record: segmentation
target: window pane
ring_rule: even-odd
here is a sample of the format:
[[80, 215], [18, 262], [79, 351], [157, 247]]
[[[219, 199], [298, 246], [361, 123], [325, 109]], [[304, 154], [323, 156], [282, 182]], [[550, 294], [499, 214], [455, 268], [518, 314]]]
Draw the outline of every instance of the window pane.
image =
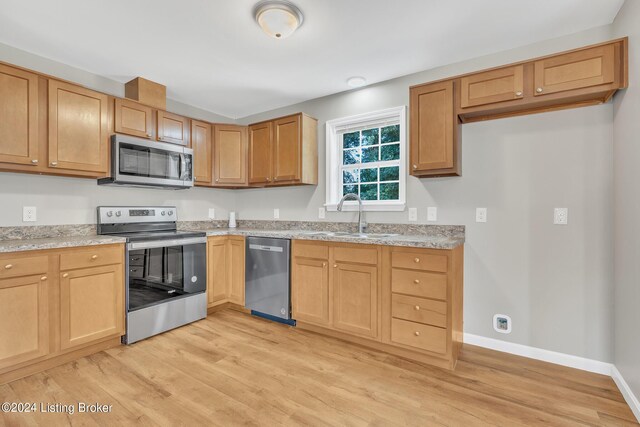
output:
[[389, 126], [382, 128], [381, 133], [381, 141], [383, 144], [387, 143], [396, 142], [400, 141], [399, 140], [400, 125], [395, 125], [393, 126]]
[[358, 131], [359, 132], [355, 132], [344, 134], [343, 137], [343, 148], [354, 148], [359, 147], [360, 143], [360, 132]]
[[361, 195], [362, 200], [378, 200], [378, 188], [377, 184], [362, 184], [360, 187], [361, 192], [360, 197]]
[[378, 160], [379, 151], [379, 147], [377, 146], [375, 147], [363, 148], [362, 151], [362, 163], [377, 162]]
[[361, 182], [374, 182], [378, 181], [378, 169], [376, 168], [371, 168], [367, 169], [362, 169], [361, 174]]
[[398, 144], [394, 144], [392, 145], [388, 145], [382, 146], [381, 151], [381, 160], [386, 161], [399, 159], [400, 153], [400, 145]]
[[357, 169], [353, 169], [351, 170], [344, 170], [343, 173], [343, 183], [345, 184], [358, 183], [359, 179], [359, 170]]
[[343, 153], [343, 164], [347, 165], [348, 164], [353, 164], [360, 163], [361, 155], [360, 149], [352, 149], [348, 150], [344, 150]]
[[380, 200], [399, 200], [399, 183], [384, 183], [380, 185]]
[[379, 137], [378, 139], [379, 134], [379, 130], [380, 129], [376, 128], [375, 129], [363, 130], [362, 133], [362, 145], [365, 146], [375, 145], [379, 143]]
[[397, 166], [395, 167], [386, 167], [380, 168], [380, 181], [390, 181], [399, 180], [399, 167]]
[[343, 196], [349, 193], [352, 193], [359, 194], [358, 187], [358, 185], [344, 185], [343, 188]]

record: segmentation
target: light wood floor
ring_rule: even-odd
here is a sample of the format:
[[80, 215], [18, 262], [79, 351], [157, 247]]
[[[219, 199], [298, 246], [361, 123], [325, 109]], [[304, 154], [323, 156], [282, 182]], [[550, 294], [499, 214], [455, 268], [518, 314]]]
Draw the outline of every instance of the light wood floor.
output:
[[610, 378], [466, 345], [455, 372], [423, 366], [398, 358], [339, 341], [254, 318], [242, 313], [227, 310], [210, 315], [207, 319], [130, 346], [122, 346], [4, 385], [0, 386], [0, 402], [41, 402], [70, 404], [80, 401], [114, 405], [111, 414], [1, 414], [0, 425], [141, 425], [265, 425], [406, 425], [419, 426], [442, 425], [462, 426], [481, 425], [635, 425], [633, 415]]

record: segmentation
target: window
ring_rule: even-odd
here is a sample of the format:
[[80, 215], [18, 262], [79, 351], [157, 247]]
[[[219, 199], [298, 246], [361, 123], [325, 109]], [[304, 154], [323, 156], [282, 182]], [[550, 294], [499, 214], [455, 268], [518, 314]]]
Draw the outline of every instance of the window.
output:
[[[400, 211], [405, 209], [405, 106], [345, 118], [327, 121], [327, 197], [326, 206], [328, 210], [336, 210], [340, 199], [346, 194], [355, 193], [361, 197], [364, 209], [370, 211]], [[345, 202], [345, 210], [357, 210], [357, 201]]]

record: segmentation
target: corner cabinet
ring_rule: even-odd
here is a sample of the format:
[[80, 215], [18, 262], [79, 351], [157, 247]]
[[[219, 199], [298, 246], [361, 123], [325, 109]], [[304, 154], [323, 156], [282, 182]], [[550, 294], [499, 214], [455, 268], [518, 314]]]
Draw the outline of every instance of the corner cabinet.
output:
[[317, 172], [318, 155], [317, 140], [317, 120], [303, 113], [299, 113], [269, 121], [255, 124], [249, 126], [249, 185], [254, 186], [273, 186], [311, 184], [316, 186], [318, 181]]
[[245, 238], [240, 236], [215, 236], [208, 238], [207, 247], [207, 300], [209, 309], [229, 303], [244, 307], [245, 301]]
[[247, 128], [242, 126], [230, 125], [215, 125], [213, 163], [214, 161], [214, 186], [229, 187], [246, 187], [248, 181], [247, 174]]

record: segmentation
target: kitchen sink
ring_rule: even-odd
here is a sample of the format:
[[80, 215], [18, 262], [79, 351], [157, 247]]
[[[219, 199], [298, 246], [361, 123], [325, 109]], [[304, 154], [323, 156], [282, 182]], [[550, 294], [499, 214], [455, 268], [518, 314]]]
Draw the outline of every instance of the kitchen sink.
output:
[[308, 236], [319, 236], [336, 237], [359, 238], [365, 239], [370, 238], [386, 238], [391, 237], [398, 236], [398, 234], [388, 233], [361, 233], [341, 232], [319, 231], [307, 231], [300, 233]]

